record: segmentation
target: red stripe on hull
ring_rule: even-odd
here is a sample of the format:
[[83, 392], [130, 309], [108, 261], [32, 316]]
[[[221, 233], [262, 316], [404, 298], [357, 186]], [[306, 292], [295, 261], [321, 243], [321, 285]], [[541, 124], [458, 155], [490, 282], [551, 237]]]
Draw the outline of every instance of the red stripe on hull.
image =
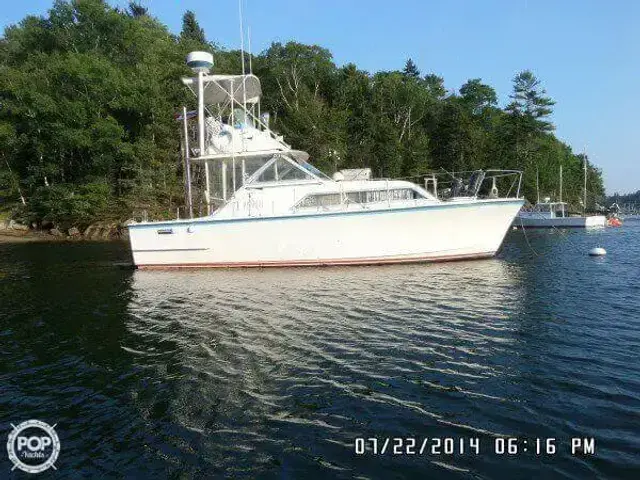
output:
[[383, 259], [369, 258], [345, 260], [338, 259], [322, 260], [300, 260], [284, 262], [275, 261], [257, 262], [210, 263], [178, 264], [151, 264], [137, 265], [136, 267], [140, 269], [204, 268], [247, 268], [280, 267], [329, 266], [381, 265], [386, 264], [419, 263], [439, 262], [463, 260], [489, 258], [494, 256], [496, 252], [481, 252], [483, 253], [439, 256]]

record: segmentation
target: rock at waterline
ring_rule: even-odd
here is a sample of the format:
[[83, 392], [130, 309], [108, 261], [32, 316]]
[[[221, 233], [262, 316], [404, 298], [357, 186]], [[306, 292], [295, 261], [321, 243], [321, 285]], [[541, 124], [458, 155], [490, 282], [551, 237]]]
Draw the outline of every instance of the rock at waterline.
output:
[[77, 237], [81, 235], [81, 234], [78, 228], [74, 227], [71, 227], [68, 231], [68, 235], [71, 237]]
[[25, 225], [19, 223], [12, 219], [9, 223], [9, 229], [21, 231], [27, 231], [29, 230], [29, 226]]
[[83, 233], [83, 236], [88, 239], [91, 239], [92, 237], [93, 232], [95, 231], [95, 226], [93, 225], [91, 225], [87, 227]]
[[64, 235], [58, 228], [54, 228], [49, 230], [49, 234], [53, 236], [59, 237], [60, 236], [64, 236]]
[[88, 239], [101, 240], [112, 240], [122, 238], [127, 234], [119, 223], [113, 222], [96, 222], [85, 229], [84, 233], [84, 237]]

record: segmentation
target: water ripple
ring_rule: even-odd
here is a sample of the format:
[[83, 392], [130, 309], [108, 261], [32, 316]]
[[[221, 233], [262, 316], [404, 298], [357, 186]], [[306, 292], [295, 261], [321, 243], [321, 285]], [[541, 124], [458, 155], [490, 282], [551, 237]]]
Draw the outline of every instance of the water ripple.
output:
[[[0, 249], [2, 307], [0, 321], [3, 389], [0, 418], [6, 423], [36, 417], [60, 424], [63, 446], [59, 471], [60, 476], [193, 477], [228, 476], [250, 478], [302, 477], [377, 478], [450, 477], [621, 477], [625, 469], [637, 469], [640, 367], [636, 354], [640, 324], [635, 259], [640, 252], [640, 228], [601, 232], [598, 241], [614, 255], [595, 261], [571, 251], [561, 236], [533, 234], [530, 240], [542, 257], [531, 256], [520, 233], [512, 235], [501, 258], [489, 261], [382, 267], [153, 272], [109, 269], [104, 258], [119, 258], [123, 249], [95, 244], [68, 251], [59, 246], [32, 245]], [[355, 437], [481, 438], [483, 454], [422, 457], [354, 455]], [[557, 455], [541, 458], [529, 452], [508, 458], [491, 453], [496, 437], [558, 438]], [[597, 438], [597, 457], [572, 456], [566, 444], [572, 436]], [[571, 245], [590, 246], [596, 236], [571, 232]]]

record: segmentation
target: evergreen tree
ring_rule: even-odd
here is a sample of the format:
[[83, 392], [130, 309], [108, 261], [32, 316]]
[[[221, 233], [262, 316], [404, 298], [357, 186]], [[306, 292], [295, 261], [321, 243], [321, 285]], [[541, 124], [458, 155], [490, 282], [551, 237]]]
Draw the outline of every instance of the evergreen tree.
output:
[[408, 77], [419, 78], [420, 76], [420, 72], [416, 65], [411, 58], [408, 58], [405, 64], [404, 70], [403, 71], [404, 75]]
[[505, 108], [506, 116], [503, 126], [504, 130], [503, 140], [506, 146], [509, 165], [524, 171], [524, 193], [530, 197], [534, 196], [536, 171], [540, 172], [540, 190], [548, 192], [553, 198], [558, 196], [557, 180], [559, 166], [563, 164], [565, 175], [565, 192], [573, 191], [577, 185], [571, 185], [580, 178], [577, 158], [550, 134], [555, 128], [548, 118], [555, 102], [546, 96], [546, 91], [541, 87], [540, 82], [531, 71], [526, 70], [517, 74], [513, 80], [512, 102]]
[[140, 4], [136, 2], [130, 2], [128, 8], [128, 10], [131, 16], [136, 17], [140, 17], [148, 15], [148, 9]]
[[540, 87], [540, 82], [531, 71], [527, 70], [521, 72], [513, 79], [514, 87], [513, 93], [510, 97], [513, 101], [506, 107], [506, 111], [515, 116], [524, 117], [529, 123], [529, 127], [536, 131], [541, 132], [550, 131], [554, 129], [553, 124], [546, 119], [552, 112], [551, 107], [556, 103], [545, 95], [546, 91]]
[[197, 20], [193, 11], [187, 10], [183, 16], [182, 23], [181, 38], [187, 40], [192, 40], [201, 44], [205, 44], [207, 43], [204, 31], [200, 26]]

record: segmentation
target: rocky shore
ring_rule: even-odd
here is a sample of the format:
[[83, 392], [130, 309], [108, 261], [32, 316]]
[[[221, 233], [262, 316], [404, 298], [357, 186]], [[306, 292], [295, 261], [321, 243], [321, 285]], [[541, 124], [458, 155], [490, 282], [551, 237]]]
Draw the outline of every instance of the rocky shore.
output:
[[0, 242], [45, 241], [79, 241], [83, 240], [104, 241], [122, 240], [128, 238], [128, 229], [126, 224], [117, 222], [97, 222], [90, 225], [82, 231], [76, 227], [72, 227], [68, 229], [63, 229], [54, 225], [25, 225], [13, 220], [0, 221]]

